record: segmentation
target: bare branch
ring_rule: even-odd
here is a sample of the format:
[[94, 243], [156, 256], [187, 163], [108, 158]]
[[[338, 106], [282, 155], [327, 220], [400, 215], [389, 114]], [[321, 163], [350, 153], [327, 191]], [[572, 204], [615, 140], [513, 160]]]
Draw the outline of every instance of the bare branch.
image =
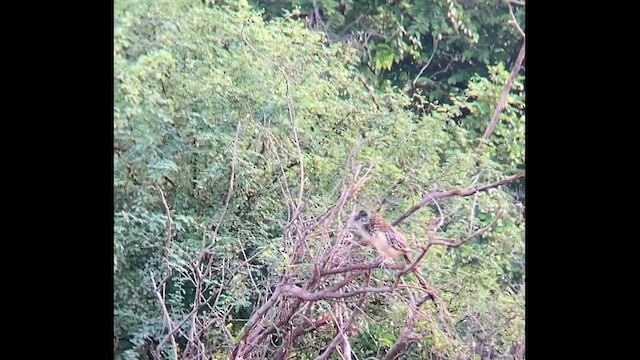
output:
[[172, 238], [172, 226], [173, 222], [171, 216], [171, 212], [166, 200], [164, 193], [161, 188], [162, 187], [158, 186], [157, 187], [161, 195], [161, 199], [165, 209], [167, 217], [168, 234], [167, 237], [166, 250], [168, 253], [170, 246], [170, 245]]
[[287, 284], [282, 287], [282, 292], [287, 293], [307, 301], [314, 301], [330, 299], [335, 299], [351, 297], [361, 294], [370, 293], [388, 293], [394, 290], [390, 287], [383, 287], [379, 288], [363, 287], [350, 292], [341, 292], [325, 290], [313, 293], [295, 285]]
[[[166, 282], [172, 276], [173, 270], [169, 260], [169, 250], [170, 250], [173, 233], [173, 228], [172, 226], [173, 222], [171, 216], [171, 212], [161, 187], [157, 186], [161, 196], [161, 199], [165, 209], [167, 217], [167, 239], [163, 253], [164, 251], [165, 264], [167, 268], [167, 275], [158, 283], [157, 287], [162, 287]], [[155, 281], [153, 286], [156, 286]]]
[[405, 324], [394, 344], [389, 350], [385, 356], [384, 356], [383, 360], [390, 360], [397, 359], [399, 355], [407, 350], [410, 341], [416, 339], [417, 337], [413, 331], [413, 329], [418, 313], [418, 308], [426, 301], [427, 297], [425, 297], [420, 300], [414, 305], [412, 305], [406, 319]]
[[523, 31], [515, 18], [512, 7], [510, 5], [509, 7], [509, 11], [512, 18], [513, 19], [509, 21], [509, 24], [513, 25], [517, 30], [523, 39], [525, 39], [525, 35], [524, 31]]
[[475, 231], [464, 239], [456, 243], [451, 242], [447, 241], [442, 241], [441, 239], [431, 240], [427, 246], [434, 245], [440, 245], [449, 247], [454, 248], [459, 247], [463, 245], [473, 238], [482, 234], [492, 227], [501, 216], [497, 216], [492, 222], [492, 223], [482, 228]]
[[427, 68], [430, 64], [433, 59], [439, 43], [438, 39], [434, 37], [434, 48], [430, 57], [427, 62], [421, 69], [417, 75], [414, 79], [411, 85], [415, 88], [416, 83], [422, 74]]
[[352, 22], [344, 27], [340, 32], [336, 34], [336, 38], [339, 38], [345, 32], [355, 24], [359, 22], [364, 16], [364, 14], [360, 13], [356, 19]]
[[[358, 263], [347, 266], [329, 269], [323, 269], [320, 273], [322, 277], [328, 275], [348, 272], [356, 270], [368, 270], [379, 267], [379, 264], [375, 263]], [[405, 265], [395, 264], [389, 264], [384, 266], [388, 267], [386, 268], [398, 270], [404, 269]]]
[[287, 335], [282, 343], [276, 352], [274, 360], [282, 360], [286, 358], [290, 351], [291, 346], [296, 339], [304, 334], [321, 327], [328, 323], [329, 319], [331, 318], [329, 314], [324, 314], [318, 318], [313, 321], [305, 321], [300, 325], [296, 327], [291, 331]]
[[359, 80], [367, 89], [377, 109], [380, 110], [381, 108], [374, 89], [368, 84], [366, 80], [361, 74], [357, 74], [357, 76]]
[[482, 140], [478, 147], [478, 151], [482, 151], [484, 145], [492, 133], [498, 121], [499, 116], [501, 112], [505, 106], [514, 81], [520, 70], [525, 54], [525, 42], [524, 39], [521, 48], [504, 89], [500, 100], [496, 108], [489, 124], [483, 135]]
[[217, 236], [220, 226], [226, 214], [234, 189], [234, 182], [236, 174], [235, 168], [237, 161], [237, 155], [236, 151], [242, 122], [238, 121], [233, 149], [232, 155], [231, 172], [228, 192], [224, 207], [219, 219], [214, 230], [213, 237]]
[[[257, 337], [264, 327], [259, 320], [267, 313], [267, 311], [273, 307], [282, 293], [282, 286], [283, 282], [281, 282], [275, 289], [268, 300], [253, 313], [249, 320], [244, 326], [240, 333], [242, 334], [239, 338], [239, 344], [244, 346], [236, 346], [229, 359], [243, 358], [245, 354], [251, 351], [257, 342], [255, 338]], [[256, 334], [251, 338], [249, 337], [249, 333]]]
[[429, 79], [434, 79], [436, 75], [438, 75], [442, 73], [444, 73], [450, 69], [452, 64], [454, 60], [454, 58], [453, 57], [445, 67], [444, 69], [434, 72], [433, 74], [429, 76]]
[[432, 194], [427, 194], [431, 199], [432, 201], [436, 206], [440, 215], [440, 219], [433, 229], [434, 233], [438, 231], [437, 230], [443, 226], [445, 217], [441, 209], [437, 200], [430, 195]]
[[[237, 146], [242, 123], [240, 120], [237, 125], [234, 144], [232, 154], [231, 172], [228, 192], [224, 207], [212, 235], [212, 242], [204, 248], [194, 262], [195, 264], [199, 264], [202, 259], [206, 256], [215, 244], [215, 239], [228, 209], [234, 190], [234, 182], [236, 174], [235, 168], [237, 161]], [[210, 257], [204, 275], [206, 278], [210, 273], [213, 260], [213, 257]]]
[[441, 192], [434, 192], [426, 196], [419, 202], [415, 204], [391, 224], [394, 226], [410, 216], [415, 212], [435, 200], [456, 196], [467, 196], [506, 184], [513, 182], [525, 176], [525, 172], [522, 172], [493, 183], [479, 187], [460, 188]]
[[477, 192], [474, 194], [474, 198], [470, 213], [469, 222], [469, 233], [471, 233], [474, 226], [475, 212], [475, 211], [477, 204], [478, 193]]
[[[347, 323], [344, 327], [348, 332], [352, 327], [355, 321], [358, 316], [363, 310], [363, 305], [367, 294], [365, 293], [358, 301], [358, 302], [354, 308]], [[327, 360], [337, 345], [343, 338], [338, 333], [334, 338], [321, 355], [314, 360]], [[367, 273], [367, 278], [364, 284], [364, 287], [368, 287], [371, 277], [371, 272]]]
[[[169, 335], [173, 349], [173, 353], [174, 359], [178, 359], [177, 354], [177, 345], [175, 339], [174, 332], [180, 327], [175, 327], [165, 303], [164, 298], [160, 292], [156, 284], [152, 271], [150, 269], [150, 273], [153, 285], [153, 290], [160, 303], [165, 319], [169, 327]], [[159, 357], [162, 352], [162, 349], [166, 340], [166, 337], [156, 348], [156, 356]]]

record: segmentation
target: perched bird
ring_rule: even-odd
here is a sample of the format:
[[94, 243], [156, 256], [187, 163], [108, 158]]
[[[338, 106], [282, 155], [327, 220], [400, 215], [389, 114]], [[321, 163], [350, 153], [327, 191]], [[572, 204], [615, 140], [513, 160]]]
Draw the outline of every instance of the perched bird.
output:
[[382, 256], [386, 259], [392, 259], [402, 255], [408, 263], [411, 263], [410, 255], [411, 251], [406, 240], [402, 234], [397, 231], [394, 227], [386, 222], [382, 217], [376, 216], [369, 216], [365, 211], [361, 211], [354, 219], [360, 233], [364, 239], [371, 243]]

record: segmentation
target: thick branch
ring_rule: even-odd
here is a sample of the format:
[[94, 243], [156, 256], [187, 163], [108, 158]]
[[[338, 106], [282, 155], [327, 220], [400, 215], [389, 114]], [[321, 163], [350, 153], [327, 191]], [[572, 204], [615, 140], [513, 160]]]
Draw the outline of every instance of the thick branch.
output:
[[511, 6], [509, 6], [509, 10], [512, 20], [509, 21], [509, 24], [513, 25], [517, 30], [523, 39], [526, 37], [524, 32], [518, 23], [513, 12], [513, 10]]
[[506, 184], [513, 182], [525, 176], [525, 172], [522, 172], [496, 182], [486, 185], [480, 187], [460, 188], [442, 192], [435, 192], [427, 195], [419, 202], [413, 206], [391, 224], [395, 226], [421, 208], [439, 199], [455, 196], [467, 196]]

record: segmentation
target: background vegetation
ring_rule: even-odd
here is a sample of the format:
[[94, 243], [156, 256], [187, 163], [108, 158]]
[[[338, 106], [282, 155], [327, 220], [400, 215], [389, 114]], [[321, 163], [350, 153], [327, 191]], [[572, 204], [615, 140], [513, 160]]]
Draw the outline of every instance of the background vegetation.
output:
[[[345, 0], [275, 1], [116, 0], [114, 7], [114, 351], [115, 359], [384, 359], [485, 359], [524, 358], [524, 126], [524, 4], [516, 1], [463, 0], [358, 2]], [[382, 215], [410, 239], [417, 274], [400, 264], [381, 269], [374, 261], [375, 251], [359, 244], [351, 219], [361, 209]]]

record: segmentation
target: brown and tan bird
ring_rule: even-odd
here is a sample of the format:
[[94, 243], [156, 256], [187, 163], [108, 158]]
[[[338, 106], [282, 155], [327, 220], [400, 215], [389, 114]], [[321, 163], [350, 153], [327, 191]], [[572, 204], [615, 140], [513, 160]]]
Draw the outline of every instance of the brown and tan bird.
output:
[[363, 238], [372, 244], [384, 259], [392, 259], [403, 255], [408, 264], [412, 261], [410, 256], [411, 250], [408, 245], [407, 241], [404, 236], [391, 225], [386, 222], [381, 216], [369, 216], [365, 211], [361, 211], [354, 219], [359, 231]]

